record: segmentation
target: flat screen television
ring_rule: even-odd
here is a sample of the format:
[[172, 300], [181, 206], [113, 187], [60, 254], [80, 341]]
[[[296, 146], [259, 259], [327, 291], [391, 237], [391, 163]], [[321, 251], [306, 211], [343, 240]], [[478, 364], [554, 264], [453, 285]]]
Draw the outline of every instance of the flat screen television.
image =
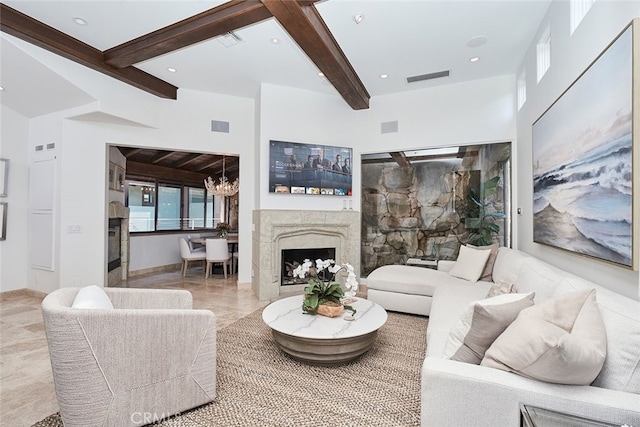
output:
[[319, 195], [352, 196], [352, 148], [270, 140], [270, 158], [269, 191], [273, 193]]

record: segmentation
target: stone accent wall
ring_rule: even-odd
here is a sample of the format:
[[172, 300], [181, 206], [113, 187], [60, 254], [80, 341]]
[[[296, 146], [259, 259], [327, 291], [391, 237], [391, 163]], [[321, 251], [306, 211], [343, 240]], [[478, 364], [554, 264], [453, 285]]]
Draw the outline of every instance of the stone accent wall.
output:
[[390, 264], [404, 264], [407, 258], [414, 257], [432, 256], [441, 259], [455, 258], [461, 241], [465, 233], [464, 227], [461, 223], [461, 216], [471, 174], [467, 171], [457, 171], [460, 162], [430, 162], [404, 168], [391, 164], [363, 166], [362, 232], [361, 261], [362, 275], [366, 276], [377, 267]]
[[[510, 142], [467, 147], [465, 157], [459, 158], [416, 162], [408, 167], [401, 167], [395, 163], [363, 163], [362, 168], [362, 203], [361, 274], [365, 277], [377, 267], [393, 264], [404, 264], [410, 257], [430, 257], [447, 260], [456, 260], [460, 245], [467, 242], [469, 234], [465, 227], [467, 197], [470, 188], [479, 189], [481, 182], [497, 175], [501, 177], [501, 185], [506, 185], [508, 195], [510, 177], [504, 177], [502, 165], [510, 158]], [[498, 211], [503, 211], [506, 201], [501, 199], [504, 191], [500, 190], [492, 200]], [[502, 234], [496, 238], [504, 245], [510, 244], [505, 239], [505, 222], [501, 221]]]

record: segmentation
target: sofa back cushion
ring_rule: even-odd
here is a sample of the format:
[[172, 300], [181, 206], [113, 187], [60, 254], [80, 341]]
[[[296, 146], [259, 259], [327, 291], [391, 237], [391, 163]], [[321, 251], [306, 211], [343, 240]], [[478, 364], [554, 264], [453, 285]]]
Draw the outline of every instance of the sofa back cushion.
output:
[[607, 355], [601, 372], [593, 383], [594, 386], [640, 394], [640, 302], [636, 301], [597, 285], [585, 279], [559, 269], [520, 251], [503, 247], [499, 249], [493, 272], [494, 281], [503, 280], [513, 284], [517, 292], [536, 292], [535, 302], [538, 304], [552, 297], [594, 287], [597, 291], [596, 298], [605, 327], [607, 339]]

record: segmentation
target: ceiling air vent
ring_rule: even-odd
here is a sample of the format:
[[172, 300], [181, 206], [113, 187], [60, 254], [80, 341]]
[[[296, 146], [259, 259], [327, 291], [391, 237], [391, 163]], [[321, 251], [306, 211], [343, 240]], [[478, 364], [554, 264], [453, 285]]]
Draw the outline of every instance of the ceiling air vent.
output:
[[448, 70], [437, 72], [426, 74], [409, 77], [407, 78], [407, 82], [410, 83], [421, 81], [434, 79], [443, 77], [447, 77], [451, 74], [449, 70]]
[[225, 34], [221, 35], [218, 39], [219, 42], [227, 48], [232, 47], [244, 41], [241, 37], [236, 34], [236, 33], [232, 31]]

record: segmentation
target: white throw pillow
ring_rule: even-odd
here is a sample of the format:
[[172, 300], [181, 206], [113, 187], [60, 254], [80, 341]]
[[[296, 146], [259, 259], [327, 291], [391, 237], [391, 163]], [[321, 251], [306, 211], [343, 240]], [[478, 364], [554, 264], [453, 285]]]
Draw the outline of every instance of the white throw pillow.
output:
[[598, 375], [603, 366], [606, 355], [606, 332], [596, 299], [596, 289], [587, 289], [556, 297], [523, 310], [516, 319], [495, 341], [487, 351], [480, 365], [513, 372], [523, 376], [552, 383], [576, 385], [590, 385]]
[[114, 309], [114, 306], [103, 288], [96, 285], [92, 285], [80, 289], [76, 296], [71, 308], [92, 309]]
[[513, 293], [501, 295], [470, 303], [456, 325], [452, 328], [442, 357], [473, 364], [480, 364], [487, 350], [495, 340], [517, 317], [521, 310], [533, 305], [534, 292], [526, 294], [519, 294]]
[[461, 246], [457, 261], [449, 273], [452, 276], [464, 279], [476, 283], [481, 276], [491, 253], [490, 249], [485, 250], [475, 249], [465, 246]]

